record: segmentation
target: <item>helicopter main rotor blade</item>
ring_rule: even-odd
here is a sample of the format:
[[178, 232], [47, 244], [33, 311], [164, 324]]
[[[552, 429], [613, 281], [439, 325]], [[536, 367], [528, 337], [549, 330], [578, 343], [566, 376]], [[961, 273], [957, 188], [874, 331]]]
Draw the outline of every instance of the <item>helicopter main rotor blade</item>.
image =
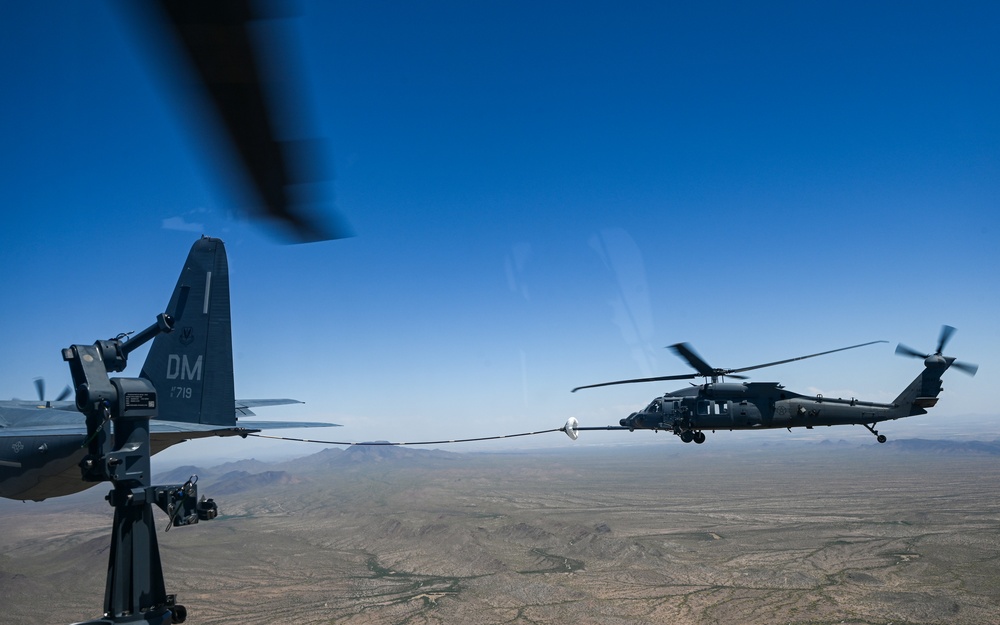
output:
[[707, 377], [718, 375], [717, 370], [708, 365], [693, 349], [688, 343], [683, 342], [668, 346], [674, 353], [683, 359], [702, 376]]
[[806, 359], [833, 353], [862, 347], [878, 343], [886, 343], [889, 341], [879, 340], [851, 346], [798, 357], [789, 359], [772, 362], [748, 367], [726, 370], [725, 376], [731, 373], [748, 371], [787, 363]]
[[711, 368], [687, 343], [678, 343], [669, 347], [699, 372], [691, 374], [632, 379], [601, 383], [576, 387], [571, 392], [583, 389], [624, 384], [676, 380], [694, 379], [701, 377], [728, 377], [736, 379], [747, 379], [746, 376], [733, 375], [737, 373], [763, 368], [837, 352], [857, 348], [887, 341], [874, 341], [799, 357], [742, 368], [732, 369]]
[[684, 375], [665, 376], [646, 378], [624, 380], [587, 385], [574, 388], [570, 392], [575, 392], [582, 389], [624, 384], [661, 381], [695, 379], [693, 378], [702, 377], [701, 374], [682, 374]]

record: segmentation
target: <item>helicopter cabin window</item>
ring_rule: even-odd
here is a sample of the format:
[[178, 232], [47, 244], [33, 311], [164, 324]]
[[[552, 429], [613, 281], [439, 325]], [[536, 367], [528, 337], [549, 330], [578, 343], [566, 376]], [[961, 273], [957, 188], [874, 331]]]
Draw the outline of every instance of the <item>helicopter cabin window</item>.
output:
[[698, 403], [698, 415], [703, 415], [701, 416], [712, 414], [712, 409], [714, 402], [707, 400], [700, 400]]
[[729, 402], [727, 401], [719, 401], [718, 404], [718, 411], [717, 409], [718, 414], [727, 414], [728, 410]]

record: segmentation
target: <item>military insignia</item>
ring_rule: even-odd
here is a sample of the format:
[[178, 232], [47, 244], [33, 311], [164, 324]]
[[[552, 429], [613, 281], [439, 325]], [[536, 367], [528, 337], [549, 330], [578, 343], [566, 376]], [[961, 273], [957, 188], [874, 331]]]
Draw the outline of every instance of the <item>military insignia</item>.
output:
[[179, 338], [179, 342], [183, 345], [190, 345], [194, 340], [194, 335], [192, 327], [188, 326], [181, 329], [181, 333]]

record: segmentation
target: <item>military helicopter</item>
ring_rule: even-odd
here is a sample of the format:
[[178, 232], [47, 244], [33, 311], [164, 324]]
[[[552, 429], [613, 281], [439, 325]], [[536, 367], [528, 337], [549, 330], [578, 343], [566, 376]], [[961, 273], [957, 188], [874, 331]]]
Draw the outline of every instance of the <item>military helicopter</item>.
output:
[[[854, 424], [865, 426], [881, 444], [888, 440], [874, 428], [880, 422], [924, 414], [935, 405], [942, 390], [941, 375], [951, 367], [974, 376], [979, 366], [958, 361], [953, 357], [943, 355], [943, 349], [956, 330], [946, 324], [941, 331], [936, 351], [927, 355], [899, 343], [895, 354], [924, 359], [924, 369], [899, 395], [892, 403], [879, 403], [855, 399], [827, 398], [821, 395], [809, 396], [793, 392], [776, 382], [726, 382], [725, 378], [745, 380], [740, 373], [884, 342], [875, 341], [774, 362], [733, 369], [710, 367], [688, 343], [678, 343], [668, 347], [694, 369], [696, 373], [615, 381], [576, 387], [572, 392], [587, 388], [634, 383], [705, 378], [705, 383], [667, 393], [654, 399], [647, 407], [620, 420], [621, 429], [645, 429], [670, 431], [686, 443], [703, 444], [706, 439], [705, 430], [746, 430], [825, 426]], [[577, 430], [606, 428], [574, 428], [573, 435]]]

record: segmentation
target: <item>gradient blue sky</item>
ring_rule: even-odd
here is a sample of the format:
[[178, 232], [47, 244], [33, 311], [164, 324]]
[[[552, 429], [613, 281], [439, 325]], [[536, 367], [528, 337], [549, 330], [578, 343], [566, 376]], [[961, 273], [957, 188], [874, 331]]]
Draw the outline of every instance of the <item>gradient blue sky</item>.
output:
[[[920, 371], [920, 362], [893, 356], [896, 341], [931, 351], [943, 322], [960, 328], [946, 352], [982, 366], [977, 378], [947, 373], [943, 398], [931, 415], [882, 428], [891, 437], [933, 430], [1000, 436], [997, 408], [1000, 193], [1000, 5], [993, 2], [797, 2], [631, 3], [607, 2], [300, 2], [301, 16], [288, 22], [302, 66], [298, 95], [305, 114], [295, 120], [325, 138], [336, 181], [324, 188], [358, 236], [348, 240], [288, 247], [237, 214], [239, 199], [216, 180], [213, 157], [179, 110], [117, 2], [0, 3], [0, 105], [4, 354], [0, 370], [0, 397], [33, 397], [32, 378], [44, 375], [53, 396], [70, 380], [59, 349], [147, 326], [163, 310], [190, 245], [202, 233], [225, 239], [230, 259], [238, 397], [299, 397], [305, 406], [260, 411], [260, 417], [333, 420], [349, 427], [307, 434], [349, 440], [467, 437], [557, 427], [574, 415], [586, 426], [613, 423], [677, 382], [568, 393], [573, 386], [615, 379], [688, 372], [664, 346], [687, 340], [714, 366], [741, 367], [881, 338], [891, 343], [755, 373], [757, 381], [779, 380], [795, 391], [889, 401]], [[257, 442], [213, 441], [185, 453], [255, 454]], [[858, 426], [783, 436], [868, 438]], [[638, 435], [593, 433], [589, 441], [633, 443]], [[756, 440], [751, 433], [725, 433], [722, 437]]]

